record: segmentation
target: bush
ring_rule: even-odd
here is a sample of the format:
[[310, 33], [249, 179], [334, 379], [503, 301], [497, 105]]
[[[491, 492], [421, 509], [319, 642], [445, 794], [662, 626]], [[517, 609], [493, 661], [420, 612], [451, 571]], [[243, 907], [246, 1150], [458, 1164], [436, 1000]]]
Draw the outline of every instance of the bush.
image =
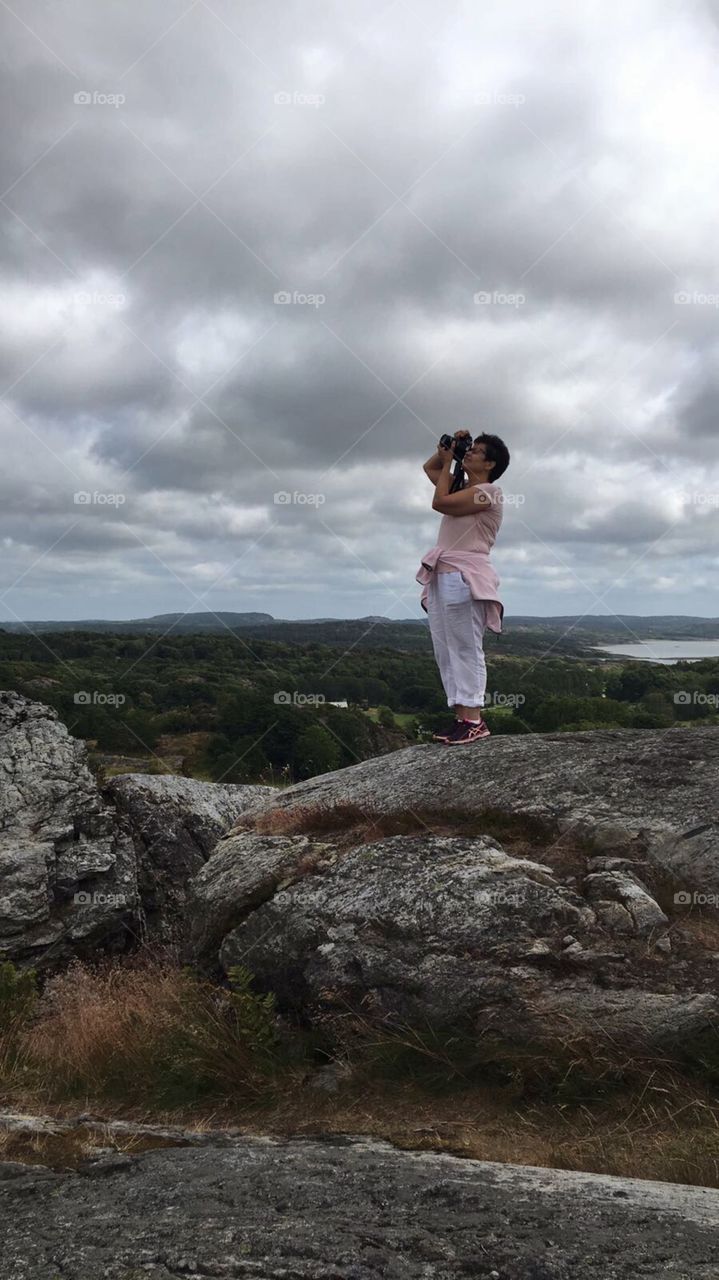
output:
[[281, 1035], [272, 997], [252, 993], [250, 974], [243, 968], [232, 972], [229, 988], [219, 987], [167, 962], [145, 959], [129, 963], [115, 962], [93, 969], [76, 962], [66, 972], [49, 980], [38, 1008], [38, 1016], [23, 1039], [26, 1059], [39, 1084], [52, 1097], [108, 1098], [140, 1105], [175, 1107], [206, 1097], [258, 1099], [286, 1074], [294, 1059]]

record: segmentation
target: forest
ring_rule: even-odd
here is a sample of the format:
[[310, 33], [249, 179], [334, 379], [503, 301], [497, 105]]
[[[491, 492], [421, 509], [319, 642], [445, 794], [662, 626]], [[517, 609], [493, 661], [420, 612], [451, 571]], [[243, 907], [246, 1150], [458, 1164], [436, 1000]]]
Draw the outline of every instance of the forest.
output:
[[[88, 632], [63, 632], [38, 635], [0, 633], [0, 685], [52, 706], [73, 735], [87, 741], [92, 762], [107, 773], [131, 769], [178, 772], [215, 781], [289, 783], [416, 742], [431, 741], [432, 732], [447, 723], [447, 708], [431, 649], [337, 647], [322, 643], [285, 643], [236, 633], [155, 637]], [[536, 657], [499, 652], [502, 642], [491, 647], [486, 718], [493, 733], [569, 732], [602, 728], [666, 728], [674, 724], [719, 724], [719, 658], [665, 665], [561, 656], [552, 651]]]

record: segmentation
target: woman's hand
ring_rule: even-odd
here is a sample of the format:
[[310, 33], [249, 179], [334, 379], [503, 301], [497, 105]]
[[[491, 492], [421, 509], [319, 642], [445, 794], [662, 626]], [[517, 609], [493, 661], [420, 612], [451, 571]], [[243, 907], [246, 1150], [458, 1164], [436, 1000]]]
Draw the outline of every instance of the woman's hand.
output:
[[[448, 454], [451, 460], [454, 455], [454, 443], [451, 449], [445, 448], [440, 442], [438, 445], [437, 455], [442, 461], [446, 460]], [[463, 438], [471, 439], [471, 434], [468, 430], [460, 429], [454, 433], [453, 442]]]

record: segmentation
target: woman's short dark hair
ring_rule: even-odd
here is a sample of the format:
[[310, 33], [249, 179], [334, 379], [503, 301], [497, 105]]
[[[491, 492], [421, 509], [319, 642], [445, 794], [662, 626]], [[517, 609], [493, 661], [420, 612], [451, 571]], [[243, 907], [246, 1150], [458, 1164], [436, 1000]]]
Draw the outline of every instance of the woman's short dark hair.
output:
[[498, 436], [486, 433], [476, 436], [474, 442], [484, 445], [486, 460], [495, 464], [491, 473], [490, 482], [496, 481], [506, 470], [510, 461], [510, 454], [508, 448]]

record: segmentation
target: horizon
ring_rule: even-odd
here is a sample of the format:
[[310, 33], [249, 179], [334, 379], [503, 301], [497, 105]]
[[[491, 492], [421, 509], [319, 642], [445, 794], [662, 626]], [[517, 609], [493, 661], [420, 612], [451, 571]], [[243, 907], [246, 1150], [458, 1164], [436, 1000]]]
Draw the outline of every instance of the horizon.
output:
[[[358, 621], [379, 617], [389, 622], [414, 622], [425, 625], [426, 617], [379, 615], [374, 614], [354, 615], [313, 615], [289, 617], [270, 614], [268, 610], [235, 609], [182, 611], [175, 609], [153, 614], [134, 615], [123, 619], [114, 615], [106, 617], [85, 614], [72, 618], [43, 618], [0, 620], [0, 631], [5, 624], [16, 625], [43, 622], [69, 623], [74, 622], [113, 622], [124, 623], [165, 617], [192, 618], [219, 617], [227, 613], [242, 616], [253, 614], [262, 614], [271, 618], [273, 622]], [[505, 612], [505, 622], [514, 617], [534, 619], [576, 618], [585, 619], [611, 619], [626, 618], [638, 620], [686, 620], [719, 621], [719, 614], [663, 614], [615, 613], [610, 611], [593, 614], [588, 612], [581, 614], [563, 613], [537, 614], [518, 611], [514, 613]]]

